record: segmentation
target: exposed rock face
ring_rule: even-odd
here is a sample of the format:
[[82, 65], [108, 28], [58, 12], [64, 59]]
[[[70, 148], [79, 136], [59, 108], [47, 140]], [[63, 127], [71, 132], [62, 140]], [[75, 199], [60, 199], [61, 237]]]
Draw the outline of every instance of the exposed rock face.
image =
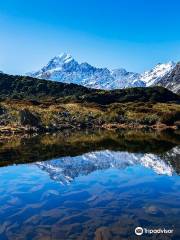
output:
[[166, 88], [176, 93], [180, 94], [180, 61], [175, 67], [170, 74], [165, 75], [156, 85], [165, 87]]
[[148, 87], [154, 85], [159, 81], [163, 78], [162, 77], [169, 75], [172, 71], [176, 65], [176, 63], [172, 61], [165, 63], [158, 63], [155, 67], [150, 70], [145, 72], [142, 74], [141, 75], [141, 79], [144, 83], [145, 81], [146, 87]]
[[36, 116], [28, 110], [27, 109], [23, 109], [25, 110], [22, 110], [19, 112], [20, 116], [20, 121], [21, 125], [26, 126], [24, 125], [28, 125], [34, 127], [40, 127], [41, 125], [40, 118]]

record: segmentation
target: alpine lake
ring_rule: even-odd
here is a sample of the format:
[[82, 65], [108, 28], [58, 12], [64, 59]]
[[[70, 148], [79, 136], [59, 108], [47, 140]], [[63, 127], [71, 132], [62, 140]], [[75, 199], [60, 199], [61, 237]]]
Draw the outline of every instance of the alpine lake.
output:
[[[54, 134], [14, 136], [6, 136], [0, 140], [0, 240], [89, 240], [166, 239], [176, 240], [180, 239], [180, 132], [176, 131], [136, 131], [132, 130], [104, 131], [100, 130], [92, 132], [87, 131], [79, 132], [71, 132], [65, 131]], [[145, 233], [139, 237], [135, 233], [136, 226], [148, 229], [169, 229], [174, 231], [167, 233]]]

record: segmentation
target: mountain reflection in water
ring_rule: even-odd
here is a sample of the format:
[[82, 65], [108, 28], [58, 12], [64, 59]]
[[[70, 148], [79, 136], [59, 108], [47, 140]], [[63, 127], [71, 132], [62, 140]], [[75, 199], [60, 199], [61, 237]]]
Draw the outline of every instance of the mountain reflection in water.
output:
[[[162, 235], [154, 236], [155, 239], [180, 239], [180, 226], [179, 222], [180, 206], [180, 144], [179, 133], [171, 132], [160, 133], [156, 132], [105, 132], [92, 133], [63, 133], [51, 135], [5, 139], [1, 142], [0, 155], [0, 180], [0, 240], [7, 240], [79, 240], [99, 240], [138, 239], [133, 232], [136, 226], [151, 228], [163, 228], [174, 229], [174, 233], [169, 235]], [[143, 235], [142, 239], [154, 239], [149, 236]]]
[[[39, 168], [48, 173], [51, 178], [52, 179], [59, 182], [63, 184], [69, 183], [75, 178], [79, 176], [89, 174], [94, 171], [99, 170], [104, 170], [110, 168], [124, 169], [129, 166], [137, 165], [139, 164], [143, 166], [151, 169], [158, 174], [162, 174], [172, 176], [175, 171], [171, 165], [169, 161], [164, 161], [161, 157], [154, 154], [136, 154], [125, 152], [117, 152], [107, 150], [101, 151], [88, 153], [81, 156], [73, 157], [66, 157], [48, 161], [42, 162], [38, 162], [37, 165]], [[175, 147], [169, 152], [167, 152], [166, 156], [173, 156], [176, 154], [180, 154], [180, 147]]]

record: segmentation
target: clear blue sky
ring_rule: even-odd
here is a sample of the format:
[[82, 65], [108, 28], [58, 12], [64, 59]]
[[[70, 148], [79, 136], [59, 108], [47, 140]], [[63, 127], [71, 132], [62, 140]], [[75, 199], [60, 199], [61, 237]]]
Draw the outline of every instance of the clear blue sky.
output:
[[176, 61], [180, 60], [180, 0], [31, 0], [27, 1], [23, 0], [2, 0], [0, 3], [0, 69], [6, 72], [13, 73], [23, 73], [29, 71], [38, 69], [54, 56], [62, 52], [67, 52], [71, 54], [80, 62], [86, 61], [95, 66], [106, 66], [110, 68], [124, 67], [128, 70], [137, 71], [142, 71], [150, 68], [157, 63], [172, 60]]

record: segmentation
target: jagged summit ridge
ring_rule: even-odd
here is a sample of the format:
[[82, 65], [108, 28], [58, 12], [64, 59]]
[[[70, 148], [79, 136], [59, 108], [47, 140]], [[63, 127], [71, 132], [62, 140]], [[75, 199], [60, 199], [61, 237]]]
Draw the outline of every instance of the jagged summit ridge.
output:
[[154, 85], [159, 82], [161, 78], [171, 73], [176, 64], [174, 62], [162, 63], [157, 64], [154, 68], [141, 74], [140, 73], [130, 72], [123, 68], [119, 68], [112, 70], [107, 69], [109, 68], [98, 68], [93, 66], [86, 62], [80, 63], [74, 59], [71, 55], [66, 53], [62, 53], [54, 57], [48, 62], [46, 66], [35, 72], [29, 73], [27, 75], [38, 78], [43, 79], [63, 82], [68, 83], [73, 83], [81, 85], [88, 87], [99, 89], [108, 89], [108, 90], [120, 88], [137, 87], [146, 87]]
[[58, 70], [58, 68], [62, 68], [63, 65], [68, 63], [72, 61], [73, 59], [71, 55], [69, 54], [63, 53], [61, 54], [57, 56], [56, 56], [50, 60], [48, 64], [43, 68], [41, 68], [45, 71], [54, 69], [52, 70], [55, 70], [53, 71]]
[[160, 79], [157, 84], [158, 86], [162, 86], [169, 89], [170, 90], [176, 93], [180, 94], [180, 63], [179, 61], [169, 74], [167, 74]]
[[143, 82], [145, 82], [147, 87], [155, 84], [164, 76], [168, 74], [170, 74], [174, 67], [175, 67], [176, 63], [172, 61], [165, 63], [159, 63], [153, 68], [149, 71], [144, 72], [141, 76], [142, 77], [140, 77]]

